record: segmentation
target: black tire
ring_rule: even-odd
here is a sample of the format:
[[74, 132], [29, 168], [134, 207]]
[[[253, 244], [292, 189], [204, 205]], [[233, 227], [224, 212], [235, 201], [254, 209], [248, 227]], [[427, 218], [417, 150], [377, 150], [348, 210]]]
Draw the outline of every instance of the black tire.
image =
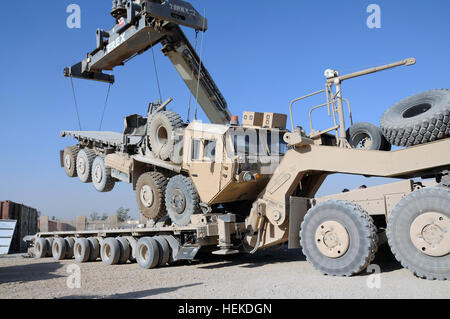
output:
[[74, 257], [74, 249], [75, 239], [72, 237], [67, 237], [65, 238], [64, 238], [66, 242], [66, 259], [70, 259]]
[[193, 214], [201, 212], [200, 205], [200, 199], [191, 178], [180, 175], [178, 175], [170, 179], [166, 189], [165, 201], [168, 214], [173, 223], [179, 226], [184, 226], [188, 225]]
[[442, 187], [434, 187], [417, 190], [404, 197], [394, 208], [389, 217], [386, 234], [387, 234], [388, 242], [392, 252], [398, 261], [406, 268], [419, 277], [431, 280], [435, 279], [442, 280], [450, 280], [450, 253], [439, 257], [427, 255], [417, 248], [413, 243], [410, 233], [412, 222], [419, 216], [427, 212], [433, 212], [445, 215], [450, 219], [450, 190]]
[[169, 262], [171, 251], [170, 252], [170, 247], [166, 239], [160, 236], [155, 236], [154, 238], [158, 245], [159, 251], [159, 256], [158, 265], [159, 267], [164, 266]]
[[388, 144], [381, 131], [378, 127], [370, 123], [365, 122], [361, 122], [353, 125], [347, 130], [347, 139], [352, 148], [368, 150], [383, 150], [387, 148]]
[[74, 249], [74, 256], [75, 260], [79, 263], [84, 263], [88, 261], [90, 256], [90, 246], [89, 241], [85, 238], [78, 238], [75, 240]]
[[94, 186], [97, 191], [105, 193], [105, 192], [109, 192], [113, 190], [115, 185], [115, 179], [111, 175], [111, 169], [106, 168], [103, 157], [97, 156], [94, 160], [92, 166], [92, 173], [91, 171], [92, 176], [91, 178]]
[[167, 213], [164, 199], [167, 185], [167, 178], [163, 174], [156, 172], [148, 172], [141, 175], [138, 180], [136, 186], [136, 198], [141, 214], [147, 218], [155, 220], [164, 217]]
[[121, 264], [125, 264], [128, 260], [130, 258], [131, 248], [129, 243], [127, 239], [122, 237], [118, 237], [116, 238], [119, 243], [120, 249], [120, 257], [118, 263]]
[[101, 246], [100, 252], [103, 263], [107, 265], [114, 265], [118, 263], [120, 258], [120, 246], [118, 241], [114, 238], [106, 238], [103, 242]]
[[[351, 202], [339, 200], [331, 200], [320, 203], [308, 211], [301, 225], [301, 229], [300, 234], [302, 251], [312, 266], [323, 274], [337, 276], [351, 276], [357, 274], [366, 269], [375, 256], [378, 246], [378, 241], [377, 232], [372, 219], [367, 212], [357, 205]], [[347, 251], [341, 256], [337, 258], [331, 258], [321, 253], [316, 243], [316, 232], [320, 225], [328, 221], [332, 221], [337, 222], [344, 226], [348, 234], [350, 244]]]
[[46, 238], [37, 238], [35, 242], [34, 249], [35, 247], [35, 254], [36, 258], [40, 258], [39, 259], [47, 257], [47, 253], [49, 248]]
[[52, 249], [52, 255], [55, 260], [62, 260], [66, 258], [66, 246], [67, 246], [66, 242], [64, 238], [55, 238], [53, 242]]
[[439, 89], [437, 90], [432, 90], [415, 95], [407, 98], [394, 105], [383, 114], [380, 120], [381, 129], [384, 135], [391, 144], [399, 146], [409, 146], [431, 142], [448, 136], [450, 128], [450, 91], [447, 89]]
[[48, 244], [47, 247], [48, 247], [47, 250], [47, 257], [52, 257], [52, 249], [54, 238], [50, 237], [45, 239], [47, 240], [47, 243]]
[[156, 158], [163, 160], [169, 159], [172, 152], [173, 152], [175, 143], [175, 133], [178, 129], [183, 127], [183, 121], [177, 113], [168, 111], [163, 111], [165, 112], [160, 112], [152, 116], [150, 121], [148, 133], [151, 149]]
[[136, 246], [136, 260], [140, 267], [146, 269], [151, 269], [157, 267], [159, 262], [159, 250], [158, 243], [153, 238], [149, 237], [143, 237], [139, 239], [139, 240]]
[[91, 176], [92, 166], [93, 162], [96, 157], [96, 155], [94, 151], [90, 149], [83, 149], [78, 152], [76, 164], [76, 168], [78, 176], [81, 182], [85, 183], [89, 183], [92, 182], [92, 174]]
[[87, 239], [90, 245], [90, 252], [89, 261], [96, 261], [100, 256], [100, 245], [98, 239], [94, 237], [89, 237]]
[[76, 146], [68, 146], [70, 147], [66, 147], [63, 153], [63, 160], [65, 171], [68, 177], [73, 178], [79, 176], [77, 175], [76, 164], [77, 156], [80, 149]]

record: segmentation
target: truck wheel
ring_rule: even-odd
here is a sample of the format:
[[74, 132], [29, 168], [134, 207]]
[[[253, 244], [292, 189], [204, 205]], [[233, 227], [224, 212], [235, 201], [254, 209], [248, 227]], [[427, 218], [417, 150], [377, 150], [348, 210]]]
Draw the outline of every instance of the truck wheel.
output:
[[374, 125], [370, 123], [365, 122], [361, 122], [353, 125], [347, 130], [347, 139], [352, 148], [368, 150], [383, 150], [387, 147], [386, 143], [388, 143], [384, 137], [380, 129]]
[[35, 252], [36, 258], [43, 258], [47, 257], [48, 245], [46, 238], [37, 238], [35, 244], [34, 249], [35, 247]]
[[106, 238], [101, 246], [101, 258], [103, 262], [107, 265], [114, 265], [118, 263], [120, 256], [120, 249], [119, 242], [114, 238]]
[[137, 181], [136, 190], [137, 188], [136, 194], [137, 202], [140, 210], [142, 214], [147, 218], [156, 220], [166, 215], [167, 213], [164, 199], [167, 183], [167, 178], [163, 174], [156, 172], [149, 172], [141, 175]]
[[163, 111], [165, 112], [160, 112], [152, 116], [151, 121], [149, 125], [149, 140], [152, 151], [156, 158], [163, 160], [168, 160], [174, 148], [175, 142], [174, 136], [176, 130], [183, 127], [183, 121], [177, 113], [168, 111]]
[[66, 258], [66, 242], [64, 238], [55, 238], [53, 242], [52, 249], [52, 254], [54, 259], [58, 260], [62, 260]]
[[71, 178], [78, 177], [76, 167], [77, 156], [80, 149], [76, 146], [68, 146], [70, 147], [66, 147], [63, 153], [63, 161], [66, 174]]
[[429, 279], [450, 280], [450, 190], [439, 187], [433, 187], [415, 191], [407, 195], [395, 206], [388, 219], [387, 232], [388, 243], [397, 260], [406, 268], [419, 277]]
[[47, 257], [52, 257], [52, 249], [54, 238], [50, 237], [48, 238], [46, 238], [47, 244]]
[[166, 191], [165, 201], [168, 214], [172, 221], [174, 223], [179, 226], [185, 226], [189, 224], [192, 215], [200, 211], [199, 201], [200, 202], [199, 196], [192, 182], [191, 178], [180, 175], [171, 178], [167, 186]]
[[97, 238], [93, 237], [90, 237], [87, 239], [90, 245], [90, 252], [89, 261], [95, 261], [99, 258], [100, 254], [100, 245]]
[[430, 142], [444, 137], [449, 134], [450, 126], [450, 91], [446, 89], [431, 90], [407, 98], [394, 105], [383, 114], [380, 120], [381, 128], [386, 138], [391, 144], [399, 146], [410, 146]]
[[170, 252], [170, 247], [166, 239], [160, 236], [155, 236], [154, 238], [158, 245], [159, 251], [159, 256], [158, 265], [159, 267], [164, 266], [169, 262], [171, 251]]
[[78, 238], [75, 240], [74, 249], [74, 254], [75, 260], [79, 263], [84, 263], [88, 261], [90, 256], [90, 246], [89, 241], [85, 238]]
[[318, 270], [323, 274], [337, 276], [351, 276], [364, 270], [374, 258], [377, 250], [377, 243], [378, 239], [372, 218], [359, 206], [351, 202], [339, 200], [330, 200], [325, 202], [318, 204], [307, 213], [303, 222], [302, 222], [300, 235], [302, 250], [308, 261]]
[[150, 269], [154, 268], [158, 266], [159, 258], [159, 250], [157, 242], [153, 238], [149, 237], [143, 237], [139, 239], [139, 240], [136, 246], [136, 260], [140, 267], [146, 269]]
[[64, 238], [66, 242], [66, 259], [70, 259], [74, 257], [74, 249], [75, 239], [71, 237], [67, 237], [65, 238]]
[[92, 171], [92, 165], [96, 155], [94, 151], [90, 149], [84, 149], [80, 150], [77, 156], [76, 167], [77, 173], [79, 178], [81, 182], [85, 183], [89, 183], [92, 182], [91, 169]]
[[102, 192], [108, 192], [112, 191], [115, 185], [115, 179], [111, 175], [111, 169], [106, 168], [103, 157], [97, 156], [93, 162], [92, 167], [92, 181], [94, 186], [97, 191]]
[[122, 237], [118, 237], [116, 238], [119, 244], [120, 250], [120, 257], [118, 262], [119, 264], [123, 264], [127, 262], [130, 256], [130, 252], [131, 248], [129, 243], [127, 239]]

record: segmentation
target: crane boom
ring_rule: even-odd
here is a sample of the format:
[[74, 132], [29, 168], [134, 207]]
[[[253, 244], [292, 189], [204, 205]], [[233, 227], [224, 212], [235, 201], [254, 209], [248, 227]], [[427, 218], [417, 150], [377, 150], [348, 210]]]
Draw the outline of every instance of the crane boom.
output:
[[112, 83], [116, 80], [113, 75], [104, 73], [124, 64], [135, 56], [143, 53], [159, 43], [163, 46], [162, 51], [170, 60], [200, 105], [211, 122], [217, 124], [226, 124], [230, 122], [231, 116], [227, 103], [214, 81], [182, 30], [180, 25], [192, 28], [197, 31], [207, 31], [207, 21], [189, 3], [179, 0], [156, 1], [142, 0], [114, 0], [112, 14], [117, 23], [108, 31], [98, 29], [96, 34], [97, 40], [97, 45], [95, 50], [88, 54], [86, 58], [71, 67], [64, 69], [64, 76]]

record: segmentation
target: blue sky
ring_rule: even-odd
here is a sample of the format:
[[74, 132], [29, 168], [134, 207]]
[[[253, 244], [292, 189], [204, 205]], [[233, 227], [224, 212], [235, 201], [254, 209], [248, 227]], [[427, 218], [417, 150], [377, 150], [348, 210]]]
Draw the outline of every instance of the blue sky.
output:
[[[352, 103], [354, 120], [377, 124], [381, 115], [389, 106], [410, 95], [430, 89], [449, 87], [450, 53], [450, 4], [449, 0], [411, 1], [402, 0], [288, 1], [221, 1], [191, 0], [201, 14], [205, 9], [210, 26], [204, 38], [203, 60], [226, 99], [233, 114], [241, 115], [244, 110], [286, 112], [292, 99], [323, 88], [325, 69], [332, 68], [347, 73], [400, 60], [414, 55], [418, 63], [412, 67], [404, 67], [344, 82], [343, 93]], [[79, 62], [95, 45], [95, 32], [97, 28], [109, 29], [113, 25], [110, 0], [70, 0], [46, 1], [37, 6], [35, 0], [9, 2], [4, 8], [0, 71], [0, 200], [11, 200], [38, 208], [43, 214], [60, 218], [71, 218], [77, 215], [88, 215], [94, 211], [112, 214], [119, 206], [130, 207], [133, 217], [139, 217], [134, 195], [130, 185], [120, 184], [109, 194], [99, 194], [91, 186], [66, 177], [63, 169], [59, 167], [59, 150], [76, 143], [59, 137], [60, 130], [77, 130], [77, 124], [70, 83], [62, 74], [63, 68]], [[116, 82], [112, 88], [102, 129], [121, 132], [123, 128], [123, 118], [130, 114], [144, 114], [149, 102], [158, 98], [151, 53], [147, 52], [114, 71]], [[83, 130], [98, 130], [107, 88], [107, 84], [76, 80], [75, 84]], [[167, 58], [162, 55], [159, 45], [155, 50], [163, 98], [174, 97], [172, 108], [185, 118], [189, 94], [188, 90]], [[345, 188], [357, 188], [360, 184], [373, 185], [383, 183], [382, 179], [335, 175], [329, 178], [320, 191], [320, 195], [338, 192]], [[72, 2], [81, 6], [82, 29], [68, 29], [66, 8]], [[381, 7], [381, 29], [370, 29], [366, 27], [367, 5], [375, 3]], [[308, 127], [307, 106], [297, 106], [294, 117], [297, 124]], [[317, 129], [331, 126], [326, 114], [316, 113]], [[193, 41], [193, 31], [185, 29], [187, 34]], [[317, 99], [314, 105], [323, 102]]]

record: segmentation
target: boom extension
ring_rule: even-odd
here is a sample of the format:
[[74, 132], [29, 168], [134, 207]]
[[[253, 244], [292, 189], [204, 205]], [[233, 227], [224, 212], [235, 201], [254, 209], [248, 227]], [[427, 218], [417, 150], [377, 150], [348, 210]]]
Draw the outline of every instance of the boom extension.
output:
[[110, 71], [148, 50], [160, 42], [163, 46], [162, 52], [169, 58], [184, 81], [212, 123], [221, 124], [229, 123], [231, 116], [226, 101], [189, 41], [181, 29], [180, 25], [192, 28], [197, 31], [207, 31], [207, 21], [188, 3], [180, 0], [156, 1], [136, 1], [128, 0], [122, 1], [118, 0], [114, 2], [112, 14], [116, 21], [114, 27], [108, 31], [98, 29], [96, 34], [97, 40], [97, 47], [83, 61], [64, 69], [64, 76], [99, 81], [109, 83], [114, 83], [115, 79], [113, 75], [103, 73], [103, 71]]

